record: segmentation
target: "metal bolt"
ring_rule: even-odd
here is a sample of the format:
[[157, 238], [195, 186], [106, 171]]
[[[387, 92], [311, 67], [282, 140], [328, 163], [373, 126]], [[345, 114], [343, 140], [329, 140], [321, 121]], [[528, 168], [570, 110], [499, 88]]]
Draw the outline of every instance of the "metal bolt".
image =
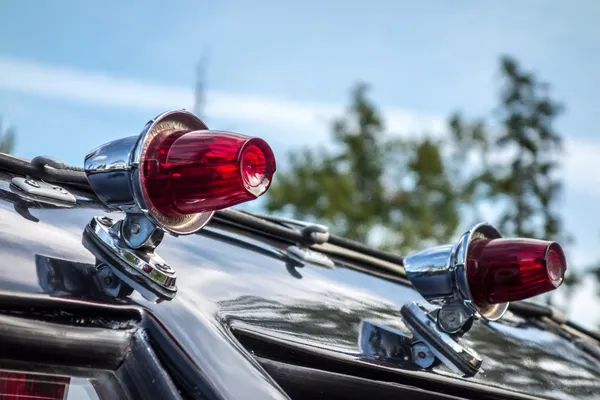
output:
[[109, 285], [113, 284], [111, 283], [113, 282], [111, 277], [108, 276], [104, 278], [104, 284]]
[[140, 228], [141, 229], [139, 224], [132, 224], [130, 229], [131, 233], [136, 234], [138, 234], [140, 232]]
[[37, 188], [40, 188], [40, 185], [36, 182], [32, 180], [28, 179], [24, 181], [26, 182], [25, 183], [30, 186]]
[[438, 324], [440, 328], [446, 332], [450, 333], [454, 333], [460, 330], [466, 321], [461, 312], [460, 311], [452, 308], [447, 309], [445, 308], [441, 308], [438, 314]]
[[114, 222], [111, 218], [104, 216], [99, 218], [99, 222], [103, 224], [103, 225], [112, 226]]

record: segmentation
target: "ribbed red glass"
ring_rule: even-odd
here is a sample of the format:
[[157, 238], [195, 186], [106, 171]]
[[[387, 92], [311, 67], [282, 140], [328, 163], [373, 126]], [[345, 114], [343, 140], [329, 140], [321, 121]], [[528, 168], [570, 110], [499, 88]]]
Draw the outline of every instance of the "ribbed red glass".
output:
[[274, 155], [270, 147], [264, 140], [233, 133], [213, 131], [181, 131], [173, 133], [158, 134], [151, 142], [142, 161], [142, 168], [141, 172], [144, 194], [159, 212], [170, 217], [222, 209], [255, 199], [266, 192], [270, 185], [276, 166]]
[[64, 377], [49, 376], [17, 372], [8, 372], [0, 371], [0, 400], [13, 400], [33, 399], [56, 400], [63, 400], [70, 378]]
[[555, 289], [562, 284], [567, 265], [563, 251], [558, 243], [531, 239], [494, 239], [492, 240], [474, 240], [469, 246], [467, 254], [467, 279], [473, 302], [477, 304], [495, 304], [526, 299]]

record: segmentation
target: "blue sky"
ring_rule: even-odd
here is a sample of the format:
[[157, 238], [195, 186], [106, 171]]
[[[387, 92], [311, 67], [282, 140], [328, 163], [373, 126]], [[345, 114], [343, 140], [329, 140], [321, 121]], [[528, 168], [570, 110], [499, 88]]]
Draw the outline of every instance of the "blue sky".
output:
[[[495, 103], [498, 55], [508, 53], [552, 84], [552, 94], [567, 105], [567, 112], [556, 124], [566, 139], [565, 192], [562, 207], [568, 230], [577, 238], [570, 251], [574, 264], [583, 265], [600, 258], [600, 134], [596, 123], [600, 89], [600, 1], [541, 0], [492, 2], [470, 1], [386, 1], [352, 2], [336, 0], [291, 2], [265, 1], [171, 1], [133, 1], [7, 0], [0, 2], [0, 115], [19, 130], [16, 154], [27, 157], [46, 153], [80, 165], [87, 151], [104, 142], [127, 135], [137, 134], [149, 118], [164, 110], [192, 106], [195, 64], [203, 50], [208, 54], [206, 120], [214, 129], [227, 129], [264, 137], [272, 144], [281, 163], [287, 150], [300, 145], [328, 144], [326, 121], [345, 107], [349, 88], [359, 79], [371, 83], [373, 98], [384, 110], [391, 133], [401, 135], [442, 131], [445, 116], [458, 109], [471, 116], [488, 116]], [[588, 285], [576, 303], [591, 299], [594, 288]], [[574, 310], [575, 319], [588, 320], [583, 311]]]

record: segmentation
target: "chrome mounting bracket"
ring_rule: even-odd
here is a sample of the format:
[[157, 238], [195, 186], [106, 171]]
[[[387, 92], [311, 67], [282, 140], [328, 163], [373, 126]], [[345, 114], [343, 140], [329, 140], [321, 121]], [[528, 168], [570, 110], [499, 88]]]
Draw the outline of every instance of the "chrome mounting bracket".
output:
[[84, 235], [84, 244], [98, 259], [105, 266], [109, 266], [115, 275], [129, 285], [148, 297], [148, 291], [162, 300], [169, 300], [173, 298], [177, 291], [175, 271], [155, 252], [155, 248], [159, 245], [165, 232], [142, 214], [127, 214], [125, 218], [116, 222], [108, 217], [94, 217], [86, 227]]
[[477, 374], [483, 361], [474, 350], [461, 343], [458, 336], [449, 334], [439, 328], [434, 313], [430, 313], [417, 303], [413, 302], [402, 307], [401, 311], [402, 319], [402, 324], [379, 323], [363, 319], [360, 323], [358, 344], [362, 356], [372, 360], [385, 362], [404, 367], [417, 367], [423, 369], [429, 369], [443, 363], [451, 372], [467, 377]]
[[410, 331], [403, 327], [394, 327], [386, 324], [368, 320], [362, 320], [360, 326], [358, 344], [362, 356], [371, 360], [387, 362], [398, 364], [411, 368], [418, 367], [418, 368], [427, 369], [439, 363], [435, 356], [428, 346], [422, 341], [414, 336]]
[[426, 344], [435, 357], [453, 372], [465, 376], [473, 376], [478, 373], [482, 363], [481, 357], [472, 349], [461, 343], [459, 339], [463, 331], [460, 331], [455, 334], [450, 334], [439, 327], [439, 317], [436, 322], [436, 312], [438, 313], [442, 310], [436, 310], [432, 313], [428, 312], [422, 306], [415, 302], [402, 307], [401, 314], [407, 327], [411, 330], [417, 340]]

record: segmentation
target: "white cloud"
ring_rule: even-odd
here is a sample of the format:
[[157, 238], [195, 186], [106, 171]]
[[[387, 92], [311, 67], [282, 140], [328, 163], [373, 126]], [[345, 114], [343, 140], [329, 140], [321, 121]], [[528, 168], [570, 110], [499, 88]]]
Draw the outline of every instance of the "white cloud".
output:
[[[48, 65], [6, 57], [0, 57], [0, 89], [6, 89], [34, 95], [109, 107], [147, 110], [155, 112], [179, 108], [191, 108], [195, 94], [191, 88], [175, 87], [108, 76], [104, 74]], [[209, 100], [207, 106], [207, 114], [212, 117], [235, 121], [243, 121], [263, 124], [295, 131], [301, 129], [305, 132], [322, 135], [324, 130], [324, 121], [343, 112], [343, 107], [339, 105], [311, 103], [299, 103], [288, 100], [214, 91], [209, 91], [206, 95]], [[442, 130], [444, 119], [434, 116], [427, 116], [410, 110], [393, 109], [385, 110], [388, 128], [393, 131], [404, 132], [437, 131]]]

